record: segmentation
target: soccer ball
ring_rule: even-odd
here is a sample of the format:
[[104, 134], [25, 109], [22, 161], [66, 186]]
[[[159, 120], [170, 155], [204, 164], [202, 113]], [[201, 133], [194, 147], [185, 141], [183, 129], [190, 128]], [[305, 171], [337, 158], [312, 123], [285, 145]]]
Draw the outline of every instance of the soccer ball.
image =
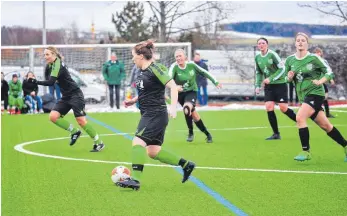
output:
[[114, 183], [118, 183], [117, 182], [125, 180], [125, 179], [130, 177], [130, 173], [131, 173], [129, 169], [127, 167], [123, 166], [118, 166], [114, 168], [111, 173], [111, 178]]

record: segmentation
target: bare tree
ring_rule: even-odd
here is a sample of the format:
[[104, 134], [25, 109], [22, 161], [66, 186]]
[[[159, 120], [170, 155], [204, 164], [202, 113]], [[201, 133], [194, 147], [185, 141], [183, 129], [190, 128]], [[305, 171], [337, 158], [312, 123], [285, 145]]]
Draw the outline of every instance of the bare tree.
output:
[[333, 16], [340, 18], [342, 22], [347, 22], [347, 2], [343, 1], [323, 1], [321, 2], [316, 2], [301, 4], [302, 3], [297, 4], [302, 7], [305, 7], [314, 9], [326, 15]]
[[[199, 27], [212, 26], [210, 25], [217, 24], [223, 20], [227, 19], [233, 10], [230, 3], [218, 2], [196, 2], [196, 5], [194, 7], [190, 8], [185, 7], [188, 2], [176, 1], [147, 1], [150, 8], [153, 13], [154, 20], [158, 25], [160, 30], [159, 37], [159, 42], [166, 42], [172, 34], [175, 34], [196, 29], [195, 24], [190, 27], [183, 27], [187, 25], [187, 21], [191, 16], [200, 14], [200, 15], [213, 12], [213, 14], [218, 14], [207, 22], [199, 23]], [[182, 26], [178, 25], [181, 23], [185, 24]]]

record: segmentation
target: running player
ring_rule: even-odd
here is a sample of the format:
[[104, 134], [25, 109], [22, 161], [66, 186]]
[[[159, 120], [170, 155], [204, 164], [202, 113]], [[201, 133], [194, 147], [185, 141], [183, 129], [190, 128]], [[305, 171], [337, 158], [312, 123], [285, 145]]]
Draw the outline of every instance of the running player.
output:
[[297, 125], [299, 129], [299, 135], [303, 151], [293, 159], [300, 161], [311, 160], [309, 140], [309, 130], [307, 126], [307, 119], [310, 118], [325, 131], [326, 131], [328, 136], [343, 147], [345, 151], [345, 162], [347, 162], [347, 142], [337, 129], [329, 121], [322, 108], [325, 96], [323, 84], [332, 78], [333, 74], [329, 66], [325, 63], [323, 59], [316, 55], [308, 52], [308, 36], [303, 33], [298, 33], [295, 38], [296, 53], [288, 57], [285, 62], [286, 73], [288, 81], [294, 81], [301, 105], [296, 116]]
[[195, 64], [194, 62], [187, 62], [185, 52], [183, 49], [176, 49], [175, 54], [176, 62], [172, 64], [169, 70], [169, 74], [178, 86], [178, 90], [179, 92], [178, 97], [178, 101], [183, 108], [184, 113], [186, 121], [189, 131], [187, 139], [188, 142], [192, 142], [194, 138], [193, 127], [193, 120], [198, 128], [207, 136], [206, 140], [208, 144], [213, 142], [211, 135], [205, 126], [200, 116], [195, 109], [196, 104], [198, 87], [197, 88], [196, 77], [197, 73], [209, 79], [217, 88], [221, 88], [221, 85], [209, 72]]
[[[329, 118], [335, 118], [334, 116], [330, 114], [330, 112], [328, 100], [328, 88], [326, 83], [324, 83], [323, 86], [324, 86], [325, 94], [324, 106], [326, 115]], [[325, 63], [329, 66], [328, 62], [323, 58], [323, 50], [317, 47], [316, 49], [315, 47], [314, 53], [322, 58]], [[330, 83], [333, 87], [335, 84], [334, 80], [332, 79], [331, 78]]]
[[167, 69], [161, 65], [154, 63], [153, 56], [153, 52], [154, 46], [152, 41], [149, 40], [138, 44], [132, 49], [133, 61], [140, 70], [136, 80], [136, 87], [138, 91], [138, 96], [130, 100], [124, 100], [125, 107], [135, 104], [138, 100], [141, 117], [135, 136], [132, 142], [132, 177], [117, 183], [117, 186], [138, 190], [140, 187], [140, 182], [146, 158], [146, 154], [153, 159], [158, 160], [164, 163], [183, 167], [183, 176], [182, 183], [186, 182], [191, 174], [195, 167], [194, 163], [177, 156], [166, 150], [161, 147], [164, 140], [165, 131], [169, 121], [168, 116], [167, 107], [165, 101], [165, 87], [171, 88], [171, 94], [170, 117], [176, 118], [176, 107], [178, 95], [177, 87], [175, 83], [168, 74]]
[[75, 118], [78, 123], [94, 141], [93, 150], [92, 148], [91, 152], [98, 152], [102, 150], [105, 146], [97, 133], [93, 128], [87, 121], [86, 117], [84, 96], [81, 90], [78, 86], [76, 82], [72, 79], [70, 75], [67, 67], [62, 60], [61, 56], [58, 51], [55, 47], [49, 46], [44, 51], [44, 56], [47, 63], [45, 74], [50, 74], [49, 80], [43, 81], [38, 81], [32, 78], [28, 79], [28, 82], [38, 83], [36, 84], [46, 86], [51, 86], [57, 83], [61, 90], [63, 97], [60, 99], [58, 101], [50, 113], [49, 117], [52, 122], [58, 126], [70, 132], [71, 136], [70, 145], [73, 146], [81, 134], [81, 131], [75, 127], [63, 118], [72, 108]]
[[267, 111], [268, 119], [273, 131], [273, 135], [265, 139], [268, 140], [274, 140], [281, 139], [280, 133], [278, 129], [277, 117], [274, 111], [275, 102], [279, 105], [281, 112], [285, 114], [294, 121], [296, 121], [296, 116], [293, 110], [288, 107], [288, 93], [287, 86], [284, 74], [285, 70], [282, 63], [280, 58], [277, 53], [268, 48], [268, 40], [265, 38], [259, 38], [257, 41], [257, 45], [260, 53], [256, 55], [255, 59], [256, 81], [256, 94], [260, 94], [261, 86], [264, 86], [265, 96], [265, 106]]

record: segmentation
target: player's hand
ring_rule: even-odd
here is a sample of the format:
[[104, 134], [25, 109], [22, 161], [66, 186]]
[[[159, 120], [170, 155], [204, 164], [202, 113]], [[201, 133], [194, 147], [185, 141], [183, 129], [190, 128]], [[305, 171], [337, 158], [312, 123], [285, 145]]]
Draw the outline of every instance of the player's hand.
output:
[[289, 81], [292, 81], [294, 77], [295, 73], [294, 71], [289, 71], [287, 76]]
[[132, 100], [130, 100], [126, 99], [123, 103], [126, 108], [133, 105], [135, 102]]
[[35, 96], [35, 91], [33, 91], [29, 94], [32, 96]]
[[29, 78], [28, 81], [30, 83], [37, 83], [37, 80], [32, 78]]
[[222, 88], [222, 84], [221, 83], [217, 83], [219, 84], [215, 87], [218, 89], [221, 89]]
[[259, 94], [261, 90], [261, 88], [260, 87], [256, 87], [255, 92], [257, 94]]
[[169, 111], [169, 115], [170, 117], [175, 119], [177, 115], [177, 111], [176, 106], [172, 106], [171, 104]]
[[183, 90], [183, 89], [182, 85], [177, 85], [177, 88], [178, 92], [182, 92]]
[[264, 84], [262, 85], [265, 85], [270, 84], [270, 80], [271, 79], [267, 78], [265, 79], [264, 79], [262, 83]]
[[323, 84], [318, 80], [312, 80], [312, 83], [318, 86]]
[[335, 87], [335, 81], [334, 80], [330, 80], [331, 87]]

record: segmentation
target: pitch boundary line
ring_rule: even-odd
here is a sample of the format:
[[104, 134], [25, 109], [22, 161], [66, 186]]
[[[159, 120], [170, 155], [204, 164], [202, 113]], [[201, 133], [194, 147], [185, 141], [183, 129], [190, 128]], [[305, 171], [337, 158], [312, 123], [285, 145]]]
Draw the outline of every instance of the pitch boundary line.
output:
[[[70, 139], [70, 137], [60, 137], [56, 138], [53, 138], [37, 140], [30, 141], [18, 144], [14, 148], [16, 151], [30, 155], [49, 158], [65, 160], [78, 161], [82, 161], [98, 163], [118, 164], [122, 164], [131, 165], [131, 162], [112, 161], [98, 160], [94, 159], [76, 158], [62, 156], [52, 155], [41, 153], [31, 151], [24, 149], [24, 146], [30, 145], [32, 144], [58, 140]], [[308, 174], [317, 174], [338, 175], [347, 175], [347, 172], [320, 171], [304, 170], [288, 170], [268, 169], [246, 168], [219, 167], [196, 166], [197, 169], [210, 170], [240, 171], [261, 172], [281, 173], [285, 173]], [[172, 168], [177, 166], [173, 166], [164, 164], [145, 164], [145, 166], [158, 167], [168, 167]], [[101, 136], [113, 136], [122, 135], [124, 134], [101, 134]], [[89, 137], [87, 136], [80, 136], [83, 137]]]

